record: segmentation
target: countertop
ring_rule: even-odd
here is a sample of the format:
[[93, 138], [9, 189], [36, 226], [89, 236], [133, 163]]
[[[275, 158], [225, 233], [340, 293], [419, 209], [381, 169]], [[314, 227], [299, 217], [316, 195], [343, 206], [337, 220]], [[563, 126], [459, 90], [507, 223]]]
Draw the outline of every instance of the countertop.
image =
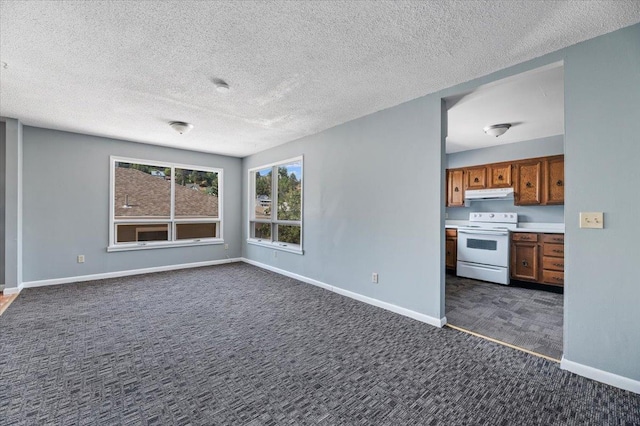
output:
[[[521, 222], [516, 229], [511, 230], [511, 232], [529, 232], [552, 233], [559, 233], [564, 234], [565, 230], [565, 227], [563, 223], [551, 223]], [[452, 229], [456, 229], [460, 227], [464, 227], [469, 225], [469, 221], [461, 220], [445, 220], [445, 228]]]

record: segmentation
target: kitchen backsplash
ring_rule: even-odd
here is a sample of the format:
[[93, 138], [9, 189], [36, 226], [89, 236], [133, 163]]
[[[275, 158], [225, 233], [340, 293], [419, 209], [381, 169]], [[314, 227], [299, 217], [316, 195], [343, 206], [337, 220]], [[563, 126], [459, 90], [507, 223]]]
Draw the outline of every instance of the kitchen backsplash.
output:
[[513, 212], [518, 213], [520, 222], [564, 223], [564, 206], [514, 206], [512, 201], [475, 201], [471, 203], [471, 207], [463, 207], [447, 208], [448, 220], [468, 220], [470, 212]]

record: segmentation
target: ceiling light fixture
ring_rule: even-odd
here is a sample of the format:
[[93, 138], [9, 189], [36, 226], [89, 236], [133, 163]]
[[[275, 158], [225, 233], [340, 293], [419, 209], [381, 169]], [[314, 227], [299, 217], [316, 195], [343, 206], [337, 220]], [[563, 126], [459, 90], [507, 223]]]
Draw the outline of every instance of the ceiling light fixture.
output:
[[169, 122], [170, 127], [174, 129], [177, 133], [184, 134], [190, 131], [193, 127], [193, 125], [189, 123], [178, 121], [174, 121], [170, 123]]
[[498, 137], [502, 135], [507, 132], [511, 126], [511, 124], [507, 123], [503, 124], [499, 124], [487, 126], [483, 129], [486, 134], [492, 136]]
[[229, 91], [230, 89], [228, 83], [223, 80], [219, 79], [214, 79], [212, 80], [215, 86], [217, 91], [221, 93], [225, 93]]

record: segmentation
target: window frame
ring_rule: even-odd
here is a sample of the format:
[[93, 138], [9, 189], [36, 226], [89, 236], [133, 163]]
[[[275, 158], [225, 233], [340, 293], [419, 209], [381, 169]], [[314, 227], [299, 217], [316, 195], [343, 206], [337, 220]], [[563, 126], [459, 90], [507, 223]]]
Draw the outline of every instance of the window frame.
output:
[[[251, 168], [248, 171], [248, 200], [247, 243], [250, 244], [303, 255], [304, 233], [304, 156], [302, 155], [275, 162], [274, 162]], [[278, 175], [277, 170], [279, 166], [289, 164], [294, 162], [299, 162], [301, 171], [300, 181], [301, 185], [300, 192], [300, 221], [284, 220], [277, 220], [278, 192]], [[271, 219], [255, 219], [255, 213], [256, 201], [255, 172], [270, 168], [272, 173], [271, 186]], [[284, 226], [291, 225], [300, 227], [300, 244], [295, 244], [277, 241], [273, 240], [276, 233], [276, 229], [279, 224]], [[265, 223], [271, 226], [269, 239], [251, 237], [252, 233], [252, 226], [257, 223]]]
[[[110, 170], [109, 207], [109, 237], [107, 252], [193, 246], [224, 244], [224, 222], [223, 218], [224, 206], [223, 196], [224, 178], [223, 169], [203, 166], [182, 164], [169, 161], [162, 161], [116, 156], [111, 155], [109, 163]], [[168, 219], [115, 219], [115, 167], [117, 162], [171, 168], [170, 191], [170, 215]], [[176, 217], [175, 212], [176, 201], [175, 196], [175, 169], [182, 169], [218, 173], [218, 218], [196, 218], [188, 219]], [[136, 224], [152, 225], [157, 224], [168, 225], [168, 241], [143, 241], [116, 243], [116, 225], [134, 225]], [[177, 240], [177, 234], [176, 225], [185, 223], [216, 223], [219, 236], [214, 238], [185, 239]]]

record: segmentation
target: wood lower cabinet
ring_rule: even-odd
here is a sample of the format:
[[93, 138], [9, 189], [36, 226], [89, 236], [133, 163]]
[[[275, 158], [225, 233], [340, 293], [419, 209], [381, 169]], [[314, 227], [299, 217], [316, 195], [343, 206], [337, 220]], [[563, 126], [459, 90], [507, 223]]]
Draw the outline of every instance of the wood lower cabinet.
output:
[[446, 241], [446, 252], [445, 265], [446, 269], [452, 270], [456, 270], [457, 258], [457, 229], [445, 229]]
[[535, 281], [539, 281], [539, 258], [538, 235], [534, 233], [513, 233], [511, 244], [511, 278], [520, 280]]
[[464, 169], [451, 169], [447, 171], [447, 194], [446, 207], [459, 207], [464, 206]]
[[510, 273], [512, 279], [557, 286], [563, 286], [564, 282], [564, 234], [526, 233], [513, 233], [511, 235], [511, 246]]
[[542, 234], [542, 251], [543, 255], [542, 270], [542, 282], [549, 285], [562, 286], [564, 285], [564, 234]]

